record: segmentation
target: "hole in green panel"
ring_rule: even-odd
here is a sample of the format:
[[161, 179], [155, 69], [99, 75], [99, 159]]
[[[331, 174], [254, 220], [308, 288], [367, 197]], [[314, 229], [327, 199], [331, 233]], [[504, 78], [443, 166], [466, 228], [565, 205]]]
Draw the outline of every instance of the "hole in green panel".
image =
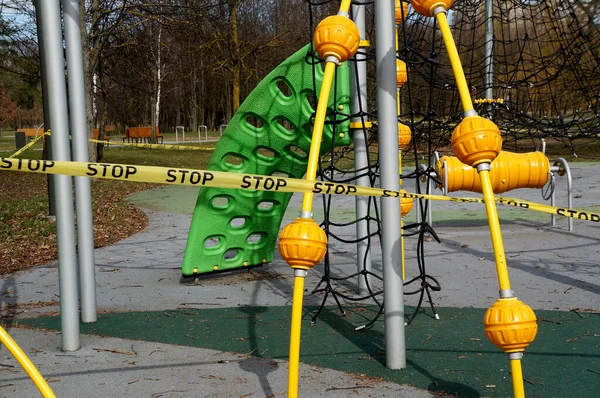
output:
[[299, 160], [305, 160], [308, 158], [308, 154], [301, 148], [295, 145], [291, 145], [286, 148], [287, 152], [295, 158]]
[[291, 98], [293, 94], [293, 90], [292, 89], [289, 85], [287, 81], [282, 79], [278, 79], [276, 82], [276, 87], [277, 85], [278, 90], [283, 96], [287, 98]]
[[214, 197], [213, 196], [211, 203], [213, 209], [218, 210], [224, 210], [230, 207], [230, 206], [233, 202], [232, 198], [230, 196], [226, 195], [218, 195]]
[[264, 126], [264, 121], [258, 116], [254, 114], [248, 114], [250, 115], [246, 116], [246, 122], [250, 125], [255, 127], [260, 128]]
[[250, 235], [247, 240], [248, 244], [253, 245], [259, 245], [263, 239], [263, 238], [265, 235], [265, 233], [258, 232]]
[[243, 251], [242, 249], [238, 248], [231, 248], [224, 253], [223, 260], [228, 262], [232, 262], [237, 261], [240, 257]]
[[207, 237], [204, 242], [204, 246], [206, 249], [213, 250], [218, 250], [224, 241], [224, 236], [220, 235], [213, 235]]
[[224, 155], [222, 159], [222, 167], [227, 170], [241, 170], [244, 168], [244, 164], [246, 160], [245, 158], [238, 154], [230, 152]]
[[278, 124], [291, 134], [293, 135], [294, 132], [296, 128], [291, 121], [290, 121], [285, 118], [281, 118], [277, 120]]
[[278, 153], [273, 150], [273, 149], [263, 146], [259, 146], [255, 149], [256, 157], [259, 159], [270, 163], [277, 159], [279, 157]]
[[309, 108], [313, 111], [315, 111], [317, 107], [317, 99], [314, 93], [315, 92], [310, 91], [310, 92], [305, 93], [304, 99]]
[[267, 200], [263, 200], [257, 204], [257, 210], [262, 212], [266, 212], [271, 211], [274, 207], [274, 206], [278, 204], [274, 201]]
[[275, 123], [272, 124], [274, 132], [283, 138], [290, 140], [295, 138], [296, 134], [296, 126], [290, 121], [284, 117], [280, 117], [275, 119]]
[[246, 224], [246, 218], [244, 217], [236, 217], [232, 219], [231, 218], [230, 225], [231, 227], [236, 229], [241, 228]]
[[291, 174], [277, 170], [273, 172], [269, 175], [276, 177], [288, 178], [292, 177]]

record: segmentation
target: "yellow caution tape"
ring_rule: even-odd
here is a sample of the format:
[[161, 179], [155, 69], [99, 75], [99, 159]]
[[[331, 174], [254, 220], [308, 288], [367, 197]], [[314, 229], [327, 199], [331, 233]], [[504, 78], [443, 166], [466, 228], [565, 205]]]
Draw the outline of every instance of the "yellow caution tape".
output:
[[50, 131], [46, 131], [46, 132], [37, 136], [29, 143], [8, 157], [9, 158], [13, 158], [17, 156], [25, 151], [34, 145], [41, 139], [46, 135], [50, 135]]
[[214, 147], [207, 147], [191, 146], [167, 144], [151, 144], [129, 143], [117, 143], [101, 140], [89, 139], [90, 142], [99, 143], [106, 145], [111, 145], [130, 146], [149, 149], [159, 149], [182, 150], [214, 150]]
[[[39, 173], [60, 174], [74, 176], [178, 185], [202, 186], [220, 188], [284, 192], [310, 192], [317, 194], [417, 198], [464, 203], [484, 203], [482, 198], [461, 198], [436, 195], [418, 194], [338, 183], [248, 174], [190, 169], [103, 163], [77, 162], [22, 159], [0, 158], [0, 170], [8, 170]], [[518, 199], [495, 197], [496, 202], [504, 205], [600, 223], [600, 214], [578, 210], [554, 207]]]

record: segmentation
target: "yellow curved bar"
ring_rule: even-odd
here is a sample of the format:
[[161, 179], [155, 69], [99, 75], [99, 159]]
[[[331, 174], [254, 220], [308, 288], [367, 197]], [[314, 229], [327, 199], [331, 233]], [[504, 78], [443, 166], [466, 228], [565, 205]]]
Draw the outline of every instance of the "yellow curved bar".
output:
[[513, 389], [513, 394], [514, 398], [524, 398], [525, 396], [524, 385], [522, 371], [521, 360], [514, 359], [510, 361], [511, 370]]
[[295, 275], [294, 282], [292, 308], [292, 315], [290, 333], [289, 367], [288, 372], [288, 398], [294, 398], [298, 397], [298, 378], [299, 364], [300, 344], [301, 330], [302, 306], [304, 287], [304, 277], [296, 276]]
[[[314, 181], [316, 177], [321, 143], [326, 114], [329, 97], [334, 75], [336, 63], [330, 61], [326, 63], [316, 112], [311, 144], [309, 154], [307, 170], [305, 178], [308, 181]], [[312, 192], [308, 192], [303, 195], [302, 210], [306, 212], [312, 212], [313, 199], [314, 195]]]
[[499, 285], [501, 291], [510, 291], [510, 285], [504, 247], [500, 227], [490, 176], [488, 170], [483, 170], [479, 173], [481, 181], [482, 192], [486, 210], [493, 248]]
[[451, 33], [449, 25], [447, 21], [446, 14], [443, 12], [439, 12], [435, 16], [439, 26], [450, 60], [464, 112], [470, 111], [474, 109], [468, 87], [457, 49]]
[[55, 398], [55, 395], [45, 380], [34, 365], [16, 343], [5, 330], [5, 329], [0, 326], [0, 340], [7, 348], [28, 374], [44, 398]]

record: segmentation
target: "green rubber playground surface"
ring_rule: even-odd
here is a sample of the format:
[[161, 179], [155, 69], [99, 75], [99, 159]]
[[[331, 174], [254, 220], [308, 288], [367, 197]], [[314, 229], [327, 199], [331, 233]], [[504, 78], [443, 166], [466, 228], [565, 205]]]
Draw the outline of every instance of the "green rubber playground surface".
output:
[[[316, 308], [305, 308], [302, 334], [301, 357], [302, 362], [413, 386], [463, 397], [512, 397], [512, 387], [507, 356], [489, 342], [484, 334], [482, 320], [486, 309], [470, 308], [438, 308], [441, 320], [434, 320], [428, 311], [418, 315], [406, 331], [407, 358], [408, 368], [400, 371], [389, 370], [385, 367], [384, 338], [384, 323], [381, 317], [372, 328], [358, 332], [353, 329], [374, 317], [376, 309], [372, 306], [346, 307], [347, 314], [342, 317], [337, 307], [326, 307], [315, 325], [311, 326], [309, 321]], [[251, 355], [264, 358], [287, 359], [288, 350], [290, 307], [240, 307], [234, 308], [115, 313], [102, 314], [95, 324], [81, 324], [82, 333], [205, 348]], [[537, 338], [526, 351], [522, 364], [527, 397], [592, 397], [597, 395], [600, 384], [600, 314], [591, 312], [536, 311], [539, 327]], [[13, 321], [28, 327], [52, 330], [60, 330], [59, 316]]]

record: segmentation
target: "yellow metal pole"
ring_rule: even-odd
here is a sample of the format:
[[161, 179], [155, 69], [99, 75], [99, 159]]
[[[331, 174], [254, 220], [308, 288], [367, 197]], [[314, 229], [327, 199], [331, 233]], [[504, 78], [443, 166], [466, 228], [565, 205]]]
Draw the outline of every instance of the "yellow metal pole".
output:
[[[279, 245], [282, 256], [295, 271], [291, 321], [288, 384], [288, 397], [296, 398], [298, 394], [298, 378], [304, 279], [308, 270], [322, 260], [325, 254], [327, 245], [327, 237], [323, 230], [318, 226], [312, 217], [312, 211], [314, 194], [310, 192], [304, 194], [300, 216], [296, 221], [285, 227], [280, 236], [280, 241]], [[328, 17], [317, 26], [314, 43], [318, 53], [325, 62], [325, 67], [320, 89], [307, 165], [306, 181], [315, 181], [318, 166], [320, 149], [328, 104], [336, 65], [347, 60], [354, 55], [359, 46], [360, 40], [360, 34], [355, 24], [347, 18], [352, 0], [342, 0], [337, 16]], [[298, 250], [299, 245], [302, 249]]]
[[445, 12], [438, 12], [435, 16], [439, 26], [450, 60], [459, 93], [464, 112], [470, 111], [474, 109], [468, 87], [463, 69], [461, 64], [459, 55], [448, 24]]
[[339, 13], [349, 13], [350, 5], [351, 7], [351, 0], [342, 0], [341, 5], [340, 3]]
[[294, 279], [292, 310], [292, 314], [290, 334], [289, 366], [288, 375], [288, 397], [295, 398], [298, 396], [298, 379], [301, 329], [302, 307], [305, 277], [296, 275]]
[[479, 172], [482, 188], [482, 192], [486, 210], [494, 253], [497, 274], [499, 286], [501, 291], [510, 291], [510, 284], [504, 246], [500, 228], [497, 210], [488, 169], [480, 170]]
[[[537, 326], [532, 333], [533, 327], [526, 322], [522, 322], [512, 336], [505, 341], [506, 336], [500, 338], [493, 333], [493, 327], [500, 325], [511, 325], [514, 320], [511, 312], [518, 313], [522, 318], [524, 312], [530, 312], [526, 318], [531, 318], [535, 323], [535, 315], [531, 309], [520, 302], [516, 309], [511, 309], [510, 302], [501, 300], [515, 300], [510, 285], [505, 253], [491, 179], [489, 174], [491, 162], [496, 155], [489, 160], [475, 160], [471, 165], [477, 169], [481, 182], [482, 193], [485, 205], [493, 248], [501, 299], [497, 301], [500, 312], [506, 312], [506, 317], [498, 322], [494, 317], [486, 323], [486, 333], [492, 342], [505, 351], [510, 350], [511, 345], [517, 343], [521, 351], [525, 347], [534, 339]], [[476, 116], [459, 56], [447, 20], [445, 12], [436, 12], [435, 17], [439, 26], [448, 52], [461, 100], [465, 116]], [[520, 352], [509, 351], [509, 358], [511, 369], [514, 398], [525, 398]], [[480, 140], [484, 140], [485, 132], [476, 137]], [[463, 136], [460, 140], [467, 140]], [[470, 155], [468, 152], [462, 155]]]
[[513, 385], [513, 394], [514, 398], [524, 398], [525, 396], [523, 379], [522, 370], [521, 359], [510, 359], [511, 372]]
[[[403, 219], [403, 215], [400, 219], [400, 223], [401, 245], [401, 264], [402, 280], [405, 280], [405, 249], [403, 229], [403, 223], [404, 225]], [[398, 154], [399, 162], [399, 173], [401, 176], [402, 172], [402, 150], [399, 150], [399, 156]], [[402, 183], [402, 178], [400, 178], [400, 188], [402, 188], [403, 182]]]
[[[400, 221], [401, 247], [401, 266], [402, 280], [405, 281], [405, 248], [403, 230], [403, 216], [401, 216]], [[397, 113], [399, 118], [401, 112], [400, 93], [400, 86], [397, 89]], [[395, 45], [396, 51], [398, 51], [399, 45], [398, 25], [396, 25], [395, 34]], [[402, 176], [402, 151], [400, 148], [398, 157], [399, 163], [399, 175]], [[400, 178], [399, 183], [401, 189], [402, 189], [403, 183], [402, 178]]]
[[44, 398], [55, 398], [55, 395], [45, 380], [34, 365], [16, 343], [5, 330], [5, 329], [0, 326], [0, 339], [7, 348], [28, 374]]
[[[316, 177], [321, 143], [329, 97], [334, 75], [336, 64], [331, 61], [326, 63], [316, 112], [311, 144], [309, 152], [308, 163], [305, 179], [308, 181], [314, 181]], [[303, 195], [302, 210], [305, 212], [312, 212], [313, 199], [314, 195], [312, 192], [308, 192]]]

